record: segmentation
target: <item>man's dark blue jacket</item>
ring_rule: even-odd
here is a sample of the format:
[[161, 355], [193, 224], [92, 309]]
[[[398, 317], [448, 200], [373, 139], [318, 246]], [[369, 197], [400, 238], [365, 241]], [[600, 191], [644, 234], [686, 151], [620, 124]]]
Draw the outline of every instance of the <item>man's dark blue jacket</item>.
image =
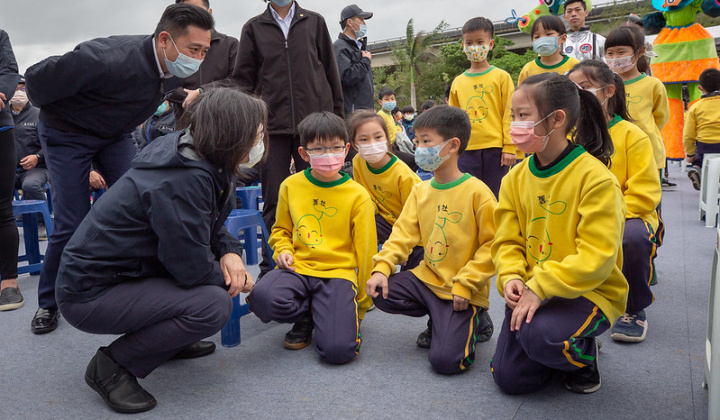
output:
[[180, 141], [185, 129], [157, 139], [141, 151], [126, 174], [96, 202], [65, 247], [61, 260], [56, 284], [58, 299], [70, 302], [87, 302], [102, 294], [112, 285], [149, 277], [171, 278], [181, 287], [187, 288], [202, 285], [215, 285], [225, 288], [224, 276], [217, 261], [230, 251], [241, 255], [241, 244], [227, 232], [224, 223], [234, 203], [235, 191], [230, 175], [206, 161], [189, 158], [183, 148], [191, 147]]
[[27, 92], [31, 102], [41, 108], [40, 121], [47, 126], [58, 130], [89, 135], [102, 138], [113, 138], [129, 133], [155, 112], [163, 97], [162, 80], [153, 48], [153, 36], [113, 36], [106, 38], [99, 38], [79, 44], [74, 50], [63, 55], [50, 57], [30, 67], [25, 74]]

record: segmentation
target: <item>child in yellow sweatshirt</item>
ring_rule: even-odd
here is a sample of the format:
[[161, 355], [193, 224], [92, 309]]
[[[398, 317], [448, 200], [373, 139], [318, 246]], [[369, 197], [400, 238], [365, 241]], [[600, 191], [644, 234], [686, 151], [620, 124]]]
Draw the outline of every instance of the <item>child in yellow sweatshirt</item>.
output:
[[[517, 166], [503, 179], [499, 201], [494, 217], [497, 233], [491, 250], [497, 273], [497, 288], [506, 301], [505, 316], [491, 365], [494, 380], [503, 391], [512, 394], [522, 394], [541, 390], [556, 373], [565, 373], [565, 386], [573, 392], [590, 393], [599, 389], [601, 383], [597, 362], [598, 351], [596, 337], [604, 332], [625, 310], [628, 286], [620, 269], [623, 226], [626, 212], [620, 185], [607, 167], [614, 150], [600, 104], [592, 93], [578, 89], [567, 77], [549, 73], [530, 77], [517, 88], [512, 100], [513, 121], [510, 132], [514, 144], [523, 152], [534, 154]], [[567, 136], [574, 127], [573, 142]]]
[[623, 239], [623, 262], [622, 271], [629, 284], [628, 302], [624, 314], [614, 324], [611, 331], [611, 338], [617, 341], [632, 342], [640, 342], [645, 339], [648, 327], [645, 309], [655, 300], [649, 286], [655, 274], [652, 261], [656, 254], [656, 244], [655, 235], [659, 222], [656, 209], [660, 201], [661, 187], [653, 154], [652, 146], [648, 137], [639, 127], [629, 121], [625, 98], [624, 84], [620, 76], [612, 72], [605, 63], [595, 60], [585, 60], [570, 71], [568, 77], [581, 88], [594, 93], [602, 104], [615, 152], [612, 156], [610, 169], [620, 184], [627, 205], [627, 209]]
[[[469, 174], [463, 174], [457, 167], [458, 156], [467, 146], [471, 128], [467, 113], [457, 108], [446, 106], [436, 106], [421, 114], [415, 122], [416, 161], [423, 170], [434, 171], [434, 179], [416, 184], [381, 251], [373, 259], [373, 274], [367, 282], [367, 294], [371, 296], [377, 308], [385, 312], [402, 314], [418, 317], [429, 314], [433, 320], [429, 359], [432, 366], [438, 373], [449, 374], [464, 370], [473, 363], [476, 343], [480, 334], [491, 334], [492, 324], [486, 313], [489, 303], [489, 283], [494, 271], [489, 252], [495, 232], [492, 216], [497, 201], [487, 186]], [[394, 274], [396, 264], [401, 263], [418, 243], [424, 244], [424, 260], [414, 269]]]
[[372, 258], [377, 248], [372, 199], [365, 189], [341, 171], [349, 145], [345, 122], [330, 112], [309, 114], [298, 126], [300, 141], [299, 154], [311, 167], [288, 178], [281, 184], [275, 223], [272, 229], [269, 242], [274, 252], [277, 268], [267, 273], [248, 296], [249, 309], [264, 322], [276, 321], [295, 324], [285, 337], [284, 346], [289, 349], [302, 349], [311, 343], [313, 327], [316, 327], [316, 350], [323, 361], [333, 364], [347, 363], [355, 357], [360, 347], [359, 323], [372, 302], [365, 292], [365, 280], [369, 277], [372, 267]]
[[531, 37], [534, 51], [539, 55], [536, 59], [526, 64], [521, 71], [518, 78], [518, 84], [522, 83], [525, 79], [533, 75], [552, 72], [553, 73], [564, 74], [571, 69], [574, 65], [578, 63], [577, 59], [562, 54], [561, 47], [567, 39], [567, 34], [565, 25], [559, 17], [551, 15], [538, 17], [531, 28]]
[[703, 94], [700, 100], [691, 106], [685, 116], [685, 122], [683, 134], [686, 157], [686, 161], [692, 164], [688, 171], [688, 176], [692, 182], [695, 189], [699, 190], [701, 185], [700, 172], [704, 154], [711, 153], [720, 153], [720, 70], [711, 68], [703, 71], [699, 78], [699, 89]]
[[489, 65], [487, 57], [494, 45], [494, 25], [489, 19], [482, 17], [475, 17], [466, 22], [462, 29], [463, 45], [464, 52], [471, 63], [470, 69], [454, 79], [449, 95], [448, 104], [465, 110], [469, 117], [472, 127], [471, 135], [467, 149], [459, 158], [458, 166], [461, 171], [467, 172], [481, 180], [490, 188], [497, 198], [502, 177], [508, 172], [508, 168], [516, 163], [516, 150], [509, 138], [510, 114], [510, 101], [514, 88], [511, 76], [505, 71]]

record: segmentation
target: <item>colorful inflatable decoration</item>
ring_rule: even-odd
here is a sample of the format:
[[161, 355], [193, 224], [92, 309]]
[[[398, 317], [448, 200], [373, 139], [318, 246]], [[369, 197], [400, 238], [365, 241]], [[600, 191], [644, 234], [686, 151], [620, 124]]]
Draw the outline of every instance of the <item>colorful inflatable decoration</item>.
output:
[[695, 22], [695, 15], [701, 11], [712, 17], [720, 16], [720, 0], [652, 0], [653, 7], [659, 11], [643, 16], [643, 22], [646, 30], [652, 33], [660, 31], [653, 44], [653, 51], [658, 55], [651, 60], [652, 75], [660, 79], [666, 86], [670, 108], [670, 119], [661, 132], [665, 146], [667, 159], [683, 159], [684, 155], [682, 136], [684, 121], [684, 106], [682, 96], [682, 85], [687, 84], [690, 102], [692, 104], [701, 97], [697, 82], [700, 74], [705, 68], [720, 68], [714, 39], [701, 25]]
[[[516, 24], [521, 32], [529, 34], [532, 26], [536, 19], [544, 15], [562, 15], [564, 12], [564, 0], [539, 0], [539, 5], [524, 15], [518, 17], [514, 8], [511, 12], [512, 16], [504, 20], [509, 24]], [[589, 13], [592, 7], [591, 0], [585, 0], [586, 7]]]

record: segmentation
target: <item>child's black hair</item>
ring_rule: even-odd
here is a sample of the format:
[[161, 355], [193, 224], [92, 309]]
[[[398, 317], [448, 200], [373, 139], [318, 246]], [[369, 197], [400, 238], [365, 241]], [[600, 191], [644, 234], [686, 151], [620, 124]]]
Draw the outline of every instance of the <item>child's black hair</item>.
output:
[[348, 142], [348, 133], [345, 121], [340, 117], [328, 111], [322, 111], [313, 113], [309, 115], [300, 122], [298, 126], [298, 130], [300, 138], [300, 144], [304, 149], [309, 142], [317, 141], [321, 143], [329, 142], [337, 138], [341, 138], [346, 145]]
[[404, 114], [411, 113], [415, 114], [415, 110], [412, 105], [407, 105], [403, 107], [401, 111]]
[[386, 96], [395, 95], [395, 94], [394, 90], [388, 87], [383, 87], [378, 93], [378, 99], [381, 100], [382, 100], [384, 96]]
[[[609, 48], [621, 46], [629, 47], [633, 49], [634, 54], [638, 54], [640, 51], [645, 49], [645, 37], [643, 33], [639, 28], [628, 26], [621, 26], [611, 31], [607, 37], [604, 45], [604, 49], [606, 52]], [[643, 73], [647, 72], [649, 68], [649, 61], [643, 52], [637, 60], [637, 67], [639, 72]]]
[[347, 126], [350, 137], [350, 141], [354, 144], [358, 128], [368, 122], [375, 122], [380, 126], [385, 135], [385, 139], [389, 139], [388, 129], [384, 119], [377, 113], [373, 110], [365, 109], [360, 109], [351, 114], [347, 122]]
[[613, 72], [605, 63], [599, 60], [586, 60], [577, 64], [568, 72], [568, 76], [575, 71], [582, 71], [584, 75], [598, 87], [605, 87], [609, 85], [615, 85], [615, 92], [613, 96], [608, 99], [608, 105], [607, 110], [609, 115], [618, 115], [623, 119], [627, 121], [632, 121], [627, 110], [624, 83], [621, 77]]
[[436, 105], [435, 101], [431, 100], [426, 100], [426, 101], [422, 103], [420, 109], [420, 113], [422, 113], [436, 106]]
[[720, 70], [713, 68], [708, 68], [701, 73], [699, 77], [699, 83], [702, 88], [708, 93], [716, 91], [720, 91]]
[[402, 112], [400, 108], [396, 106], [391, 112], [392, 116], [393, 115], [399, 112]]
[[461, 31], [462, 35], [473, 32], [482, 31], [489, 33], [491, 40], [494, 36], [494, 26], [492, 22], [488, 19], [484, 17], [475, 17], [467, 21], [463, 26]]
[[[569, 78], [555, 73], [544, 73], [528, 77], [518, 88], [527, 92], [528, 96], [535, 104], [541, 117], [547, 116], [558, 110], [564, 110], [567, 119], [565, 135], [573, 131], [572, 138], [573, 142], [582, 146], [589, 153], [609, 167], [611, 157], [614, 152], [612, 140], [607, 129], [607, 125], [601, 105], [593, 93], [579, 89]], [[548, 124], [548, 120], [544, 120], [543, 124]]]
[[536, 19], [531, 28], [531, 38], [533, 37], [537, 30], [539, 30], [538, 26], [540, 26], [547, 31], [552, 30], [558, 33], [560, 36], [566, 34], [566, 28], [564, 23], [559, 17], [551, 15], [545, 15]]
[[423, 129], [434, 129], [445, 140], [457, 137], [460, 141], [459, 155], [465, 151], [470, 137], [471, 129], [471, 124], [468, 116], [466, 112], [458, 108], [445, 105], [439, 105], [427, 110], [418, 116], [414, 124], [414, 128], [416, 132]]

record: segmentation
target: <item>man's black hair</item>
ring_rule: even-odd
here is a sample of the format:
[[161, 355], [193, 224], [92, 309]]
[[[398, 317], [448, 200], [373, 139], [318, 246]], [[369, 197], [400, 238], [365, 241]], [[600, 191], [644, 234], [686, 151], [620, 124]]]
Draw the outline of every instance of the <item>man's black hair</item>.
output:
[[204, 30], [212, 30], [214, 27], [214, 20], [211, 14], [207, 11], [194, 5], [184, 4], [172, 4], [166, 8], [155, 30], [154, 35], [156, 38], [162, 31], [167, 31], [174, 37], [186, 34], [189, 26], [195, 26]]
[[587, 6], [584, 0], [566, 0], [563, 7], [565, 8], [563, 9], [567, 9], [568, 6], [574, 3], [582, 3], [583, 10], [587, 10]]
[[[205, 8], [209, 9], [210, 7], [210, 1], [208, 0], [202, 0], [202, 2]], [[188, 0], [176, 0], [175, 3], [176, 4], [181, 4], [186, 2]]]

